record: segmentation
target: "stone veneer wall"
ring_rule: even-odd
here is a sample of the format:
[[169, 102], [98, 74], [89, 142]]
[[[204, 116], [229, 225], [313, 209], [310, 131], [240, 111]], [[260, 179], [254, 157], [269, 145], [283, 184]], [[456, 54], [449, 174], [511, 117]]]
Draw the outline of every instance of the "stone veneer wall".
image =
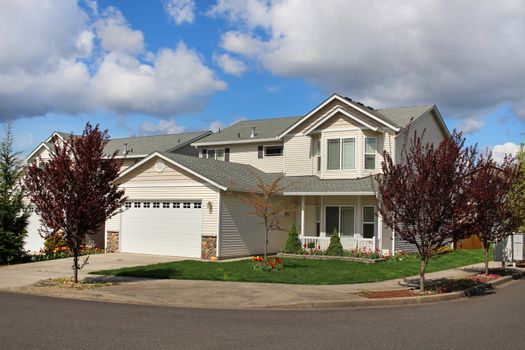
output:
[[107, 233], [106, 252], [111, 253], [113, 253], [118, 252], [119, 248], [119, 231], [108, 231]]
[[217, 243], [217, 237], [215, 236], [202, 236], [201, 255], [201, 259], [209, 260], [216, 257], [216, 255], [217, 249], [216, 251]]

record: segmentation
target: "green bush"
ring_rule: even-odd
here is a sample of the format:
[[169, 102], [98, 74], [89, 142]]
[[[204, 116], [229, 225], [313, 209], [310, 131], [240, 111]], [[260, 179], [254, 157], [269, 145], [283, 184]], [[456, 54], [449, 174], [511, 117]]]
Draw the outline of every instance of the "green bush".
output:
[[288, 238], [285, 244], [283, 251], [285, 253], [293, 254], [300, 253], [302, 249], [301, 243], [298, 234], [295, 223], [292, 223], [292, 225], [290, 229], [288, 234]]
[[330, 239], [330, 243], [328, 248], [325, 253], [326, 255], [335, 256], [342, 256], [344, 255], [344, 251], [341, 242], [338, 232], [335, 228]]
[[66, 246], [66, 243], [62, 236], [57, 232], [55, 232], [51, 234], [45, 239], [44, 246], [44, 250], [46, 253], [50, 253], [54, 251], [54, 250], [58, 248], [59, 249]]

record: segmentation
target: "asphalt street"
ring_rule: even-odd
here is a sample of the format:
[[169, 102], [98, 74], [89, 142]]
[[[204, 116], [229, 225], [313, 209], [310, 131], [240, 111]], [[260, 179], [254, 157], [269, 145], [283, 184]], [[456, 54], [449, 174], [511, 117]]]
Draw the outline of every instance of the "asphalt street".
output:
[[0, 292], [0, 349], [9, 349], [245, 349], [499, 349], [525, 349], [524, 333], [525, 329], [525, 281], [515, 281], [489, 295], [450, 302], [419, 306], [365, 309], [284, 311], [246, 311], [190, 309], [129, 305], [61, 299]]

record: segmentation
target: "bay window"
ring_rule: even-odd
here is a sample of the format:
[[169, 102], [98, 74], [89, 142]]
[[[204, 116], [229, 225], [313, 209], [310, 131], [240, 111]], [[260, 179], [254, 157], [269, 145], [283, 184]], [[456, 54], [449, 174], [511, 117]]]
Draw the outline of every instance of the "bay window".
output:
[[374, 137], [369, 137], [365, 138], [365, 148], [364, 159], [365, 169], [368, 170], [375, 170], [376, 168], [376, 138]]
[[344, 138], [342, 139], [331, 139], [327, 140], [328, 162], [327, 166], [328, 170], [350, 170], [355, 169], [355, 145], [356, 143], [355, 138]]

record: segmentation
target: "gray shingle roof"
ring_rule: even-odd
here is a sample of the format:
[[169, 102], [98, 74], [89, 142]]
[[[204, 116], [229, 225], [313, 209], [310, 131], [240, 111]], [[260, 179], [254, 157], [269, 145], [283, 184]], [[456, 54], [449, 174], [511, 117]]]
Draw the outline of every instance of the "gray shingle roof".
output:
[[128, 155], [147, 155], [155, 151], [164, 152], [174, 150], [186, 144], [211, 133], [210, 131], [200, 131], [196, 132], [191, 132], [174, 134], [138, 137], [110, 139], [104, 150], [106, 154], [111, 154], [116, 151], [118, 151], [118, 155], [122, 155], [122, 151], [124, 150], [124, 144], [128, 143], [128, 149], [133, 151]]
[[[137, 155], [145, 156], [156, 151], [161, 152], [165, 152], [174, 150], [202, 137], [211, 134], [211, 131], [198, 131], [196, 132], [189, 132], [185, 133], [135, 137], [110, 139], [108, 143], [104, 149], [104, 153], [108, 155], [113, 154], [113, 152], [118, 151], [117, 155], [121, 156], [125, 147], [124, 144], [127, 143], [130, 156]], [[65, 139], [69, 139], [72, 134], [63, 132], [55, 132]], [[54, 149], [53, 142], [48, 142], [47, 145], [50, 149]], [[73, 135], [73, 137], [77, 137], [79, 135]]]
[[[297, 121], [303, 117], [301, 116], [296, 116], [294, 117], [285, 117], [266, 119], [240, 121], [222, 130], [196, 142], [195, 144], [213, 142], [222, 142], [248, 140], [252, 140], [273, 138], [277, 138], [277, 136]], [[252, 126], [255, 126], [255, 138], [250, 137]]]
[[[265, 173], [249, 165], [188, 156], [172, 153], [162, 153], [168, 158], [214, 182], [225, 187], [229, 190], [245, 192], [254, 191], [257, 185], [257, 177], [262, 178], [265, 182], [269, 182], [275, 179], [279, 174], [275, 173]], [[370, 177], [355, 179], [322, 180], [316, 176], [285, 176], [282, 181], [290, 186], [284, 192], [303, 193], [329, 192], [338, 193], [352, 193], [373, 192], [372, 182]]]
[[406, 107], [394, 108], [380, 109], [376, 110], [385, 117], [386, 117], [398, 126], [401, 127], [406, 127], [409, 123], [411, 119], [415, 120], [424, 114], [431, 109], [434, 105], [419, 105], [421, 106]]

